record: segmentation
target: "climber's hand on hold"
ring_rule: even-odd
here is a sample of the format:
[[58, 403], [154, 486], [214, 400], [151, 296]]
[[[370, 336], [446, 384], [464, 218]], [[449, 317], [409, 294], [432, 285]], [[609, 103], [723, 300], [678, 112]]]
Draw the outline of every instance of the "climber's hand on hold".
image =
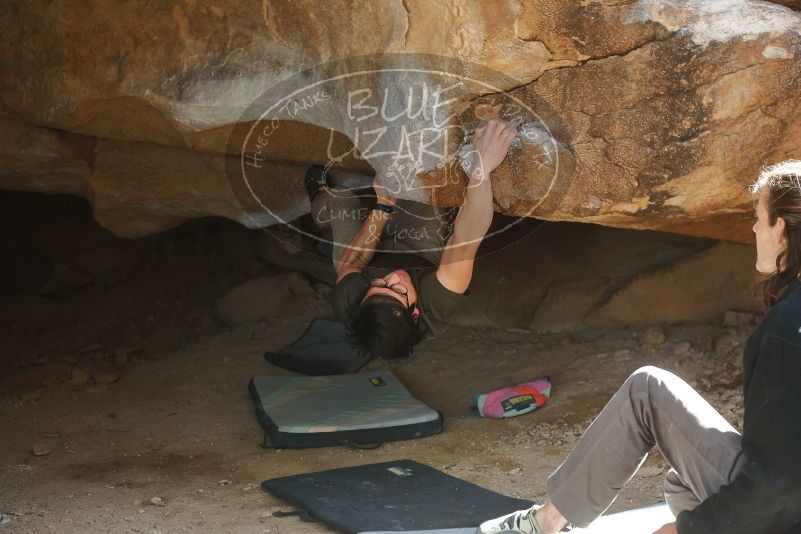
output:
[[485, 125], [476, 130], [474, 143], [476, 155], [474, 170], [481, 178], [488, 177], [490, 173], [496, 169], [507, 155], [508, 148], [517, 134], [517, 128], [509, 122], [497, 120], [491, 120]]

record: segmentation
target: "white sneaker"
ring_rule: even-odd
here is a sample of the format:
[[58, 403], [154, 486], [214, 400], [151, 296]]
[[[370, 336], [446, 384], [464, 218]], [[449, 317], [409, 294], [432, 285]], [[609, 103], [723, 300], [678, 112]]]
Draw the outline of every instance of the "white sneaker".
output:
[[486, 521], [478, 527], [476, 534], [541, 534], [542, 531], [534, 516], [541, 506], [535, 505], [528, 509], [517, 511], [507, 515], [494, 519]]

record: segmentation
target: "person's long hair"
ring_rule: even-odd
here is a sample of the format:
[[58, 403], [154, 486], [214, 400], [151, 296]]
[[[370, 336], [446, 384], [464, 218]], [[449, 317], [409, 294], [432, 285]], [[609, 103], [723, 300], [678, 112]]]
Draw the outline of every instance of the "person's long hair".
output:
[[789, 160], [764, 168], [761, 172], [758, 179], [751, 187], [752, 194], [765, 196], [769, 223], [772, 227], [780, 216], [785, 222], [785, 230], [786, 246], [776, 259], [776, 267], [774, 272], [764, 277], [760, 282], [764, 305], [769, 308], [781, 300], [791, 282], [801, 276], [801, 160]]

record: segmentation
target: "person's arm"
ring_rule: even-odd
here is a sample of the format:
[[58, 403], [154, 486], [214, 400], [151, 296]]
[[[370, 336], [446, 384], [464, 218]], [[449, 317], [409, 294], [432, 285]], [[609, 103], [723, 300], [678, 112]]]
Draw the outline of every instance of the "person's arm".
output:
[[[348, 274], [355, 272], [361, 272], [370, 262], [374, 256], [380, 242], [380, 237], [391, 215], [381, 210], [372, 209], [364, 222], [343, 253], [337, 266], [337, 283]], [[381, 185], [377, 174], [373, 183], [376, 194], [377, 202], [386, 205], [395, 206], [397, 200], [387, 193], [385, 188]]]
[[510, 123], [494, 120], [476, 131], [475, 142], [475, 165], [470, 174], [464, 201], [454, 221], [454, 231], [446, 245], [436, 275], [440, 283], [451, 292], [464, 293], [469, 286], [472, 276], [475, 257], [481, 241], [490, 227], [493, 216], [493, 196], [489, 175], [503, 160], [511, 143], [516, 135], [516, 128]]
[[689, 534], [717, 532], [731, 534], [781, 534], [801, 522], [801, 395], [801, 347], [782, 338], [771, 336], [763, 343], [749, 388], [743, 439], [743, 451], [747, 461], [742, 470], [734, 479], [691, 511], [681, 512], [676, 519], [678, 534]]

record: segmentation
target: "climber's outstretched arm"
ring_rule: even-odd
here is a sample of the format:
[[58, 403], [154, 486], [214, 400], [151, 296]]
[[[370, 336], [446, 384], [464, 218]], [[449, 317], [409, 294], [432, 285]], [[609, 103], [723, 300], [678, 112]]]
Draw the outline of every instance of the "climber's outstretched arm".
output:
[[490, 226], [493, 215], [493, 198], [490, 178], [490, 174], [504, 159], [510, 144], [516, 135], [516, 129], [511, 123], [493, 120], [477, 130], [474, 143], [475, 149], [474, 159], [475, 163], [470, 174], [464, 201], [455, 219], [453, 233], [448, 241], [436, 274], [440, 282], [445, 288], [458, 293], [464, 293], [469, 286], [472, 276], [475, 257], [479, 246]]

